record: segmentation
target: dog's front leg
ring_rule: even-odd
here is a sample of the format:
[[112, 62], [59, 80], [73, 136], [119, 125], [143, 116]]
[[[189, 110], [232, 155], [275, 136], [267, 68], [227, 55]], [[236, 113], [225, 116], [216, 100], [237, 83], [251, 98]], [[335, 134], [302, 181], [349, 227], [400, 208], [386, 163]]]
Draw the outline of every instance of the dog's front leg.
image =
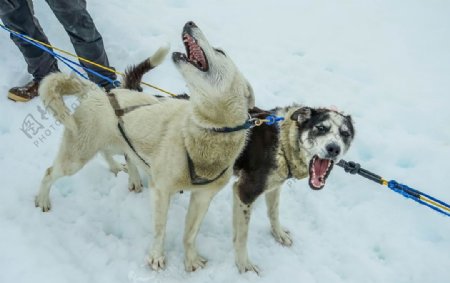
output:
[[239, 187], [246, 184], [240, 184], [238, 180], [233, 186], [233, 226], [234, 232], [233, 241], [235, 252], [235, 261], [236, 265], [241, 273], [249, 271], [252, 271], [258, 274], [260, 272], [259, 268], [251, 263], [248, 257], [247, 244], [249, 224], [251, 213], [252, 207], [252, 203], [248, 204], [243, 203], [240, 198], [239, 193]]
[[153, 215], [154, 223], [154, 238], [152, 248], [148, 258], [148, 262], [151, 268], [156, 271], [165, 268], [164, 244], [166, 228], [167, 221], [167, 217], [171, 194], [167, 190], [161, 189], [155, 189], [154, 192]]
[[199, 229], [205, 215], [209, 207], [211, 201], [214, 196], [218, 191], [218, 189], [200, 189], [197, 191], [193, 191], [191, 194], [190, 202], [186, 218], [185, 227], [184, 239], [185, 257], [185, 268], [187, 272], [191, 272], [196, 270], [205, 266], [207, 262], [207, 260], [200, 256], [197, 251], [196, 246], [196, 240]]
[[279, 203], [281, 188], [281, 186], [277, 186], [276, 188], [266, 193], [265, 196], [267, 207], [267, 213], [270, 220], [272, 231], [272, 235], [274, 236], [275, 240], [285, 246], [292, 246], [292, 240], [289, 231], [282, 229], [279, 220]]

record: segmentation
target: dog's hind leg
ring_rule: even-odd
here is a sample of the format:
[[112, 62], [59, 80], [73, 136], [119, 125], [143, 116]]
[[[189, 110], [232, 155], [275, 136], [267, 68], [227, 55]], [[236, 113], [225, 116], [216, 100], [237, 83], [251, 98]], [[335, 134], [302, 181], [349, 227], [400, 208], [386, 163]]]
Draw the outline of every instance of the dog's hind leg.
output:
[[113, 157], [113, 153], [108, 150], [102, 150], [101, 153], [104, 158], [108, 164], [109, 168], [109, 169], [113, 174], [117, 176], [118, 173], [122, 171], [125, 172], [127, 172], [127, 166], [116, 161]]
[[128, 172], [129, 176], [128, 185], [128, 189], [137, 193], [141, 192], [142, 190], [143, 185], [142, 184], [140, 175], [138, 170], [134, 163], [129, 159], [131, 158], [127, 156], [129, 155], [125, 155], [125, 160], [126, 158]]
[[251, 215], [252, 207], [252, 202], [246, 204], [241, 200], [239, 191], [239, 187], [244, 185], [238, 181], [236, 181], [233, 186], [233, 226], [234, 232], [233, 241], [235, 252], [235, 259], [236, 265], [241, 273], [249, 271], [252, 271], [258, 274], [260, 272], [259, 268], [251, 263], [248, 257], [247, 243], [249, 223]]
[[171, 196], [169, 192], [165, 190], [155, 188], [153, 196], [154, 197], [153, 206], [153, 216], [154, 236], [152, 248], [147, 259], [148, 263], [153, 270], [157, 271], [165, 268], [165, 264], [164, 245], [166, 229], [168, 209], [170, 204], [170, 198]]
[[185, 258], [184, 262], [186, 271], [189, 272], [195, 271], [200, 268], [203, 268], [208, 261], [199, 255], [196, 248], [196, 240], [199, 229], [212, 199], [216, 194], [220, 188], [215, 189], [209, 188], [202, 190], [191, 192], [191, 197], [185, 224], [184, 240]]
[[49, 193], [50, 195], [51, 186], [60, 178], [66, 176], [73, 175], [82, 168], [89, 159], [85, 160], [86, 161], [78, 160], [76, 161], [68, 160], [61, 162], [59, 158], [54, 163], [52, 167], [49, 167], [46, 171], [40, 187], [39, 192], [35, 199], [35, 206], [41, 208], [43, 212], [49, 211], [51, 207], [50, 198]]
[[35, 206], [41, 208], [43, 212], [49, 211], [51, 207], [50, 196], [49, 196], [51, 188], [55, 181], [64, 176], [72, 175], [79, 171], [95, 154], [97, 151], [96, 149], [83, 146], [84, 141], [70, 134], [66, 131], [58, 154], [52, 166], [47, 169], [43, 178], [41, 184], [38, 194], [35, 199]]
[[279, 201], [280, 197], [281, 187], [277, 187], [276, 189], [266, 192], [265, 196], [267, 208], [267, 213], [270, 220], [271, 226], [272, 235], [274, 236], [275, 240], [282, 244], [284, 246], [291, 246], [293, 242], [291, 237], [289, 231], [283, 229], [280, 224], [279, 219]]
[[43, 212], [45, 212], [49, 211], [51, 207], [50, 198], [49, 196], [51, 187], [56, 180], [63, 176], [62, 172], [58, 169], [60, 168], [54, 166], [47, 168], [39, 190], [39, 192], [35, 199], [35, 206], [41, 208]]
[[142, 191], [142, 187], [143, 187], [137, 167], [134, 164], [126, 154], [125, 155], [126, 164], [122, 164], [118, 162], [113, 158], [113, 153], [108, 150], [103, 150], [102, 155], [108, 164], [110, 171], [116, 175], [121, 171], [129, 173], [128, 186], [129, 191], [133, 191], [138, 193]]

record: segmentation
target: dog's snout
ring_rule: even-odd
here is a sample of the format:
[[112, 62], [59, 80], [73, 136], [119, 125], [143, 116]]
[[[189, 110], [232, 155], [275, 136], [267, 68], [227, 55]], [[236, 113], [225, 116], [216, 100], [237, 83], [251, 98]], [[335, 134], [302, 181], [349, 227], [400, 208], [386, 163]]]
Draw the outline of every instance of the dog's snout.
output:
[[192, 29], [197, 28], [197, 25], [192, 21], [188, 21], [184, 26], [183, 33], [186, 33], [191, 34], [192, 30]]
[[190, 21], [186, 23], [186, 26], [192, 28], [194, 28], [198, 26], [192, 21]]
[[326, 150], [328, 154], [329, 157], [332, 158], [337, 157], [340, 153], [341, 150], [339, 145], [335, 144], [336, 143], [331, 143], [326, 146]]

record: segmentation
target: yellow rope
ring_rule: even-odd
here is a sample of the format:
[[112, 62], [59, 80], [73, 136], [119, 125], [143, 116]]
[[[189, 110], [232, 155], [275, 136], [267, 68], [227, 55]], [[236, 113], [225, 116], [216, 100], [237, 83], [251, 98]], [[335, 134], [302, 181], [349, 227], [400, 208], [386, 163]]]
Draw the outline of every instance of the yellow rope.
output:
[[450, 212], [450, 209], [449, 208], [438, 203], [425, 197], [426, 196], [419, 196], [419, 199], [423, 201], [433, 205], [449, 212]]
[[[46, 47], [51, 48], [57, 51], [62, 53], [76, 58], [79, 60], [90, 64], [113, 73], [123, 76], [125, 74], [124, 73], [117, 71], [113, 69], [94, 62], [64, 50], [43, 42], [32, 38], [27, 36], [23, 36], [26, 38], [32, 41], [40, 44]], [[176, 96], [176, 94], [170, 92], [151, 84], [144, 82], [140, 82], [145, 85], [172, 96]]]

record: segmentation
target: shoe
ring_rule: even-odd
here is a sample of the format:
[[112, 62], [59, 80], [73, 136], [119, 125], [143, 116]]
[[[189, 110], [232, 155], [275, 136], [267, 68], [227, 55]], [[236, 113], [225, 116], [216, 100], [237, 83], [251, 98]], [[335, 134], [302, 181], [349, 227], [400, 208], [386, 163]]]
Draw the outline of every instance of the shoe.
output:
[[8, 93], [8, 98], [16, 102], [27, 102], [38, 95], [38, 92], [39, 82], [34, 80], [30, 82], [23, 86], [11, 88]]

